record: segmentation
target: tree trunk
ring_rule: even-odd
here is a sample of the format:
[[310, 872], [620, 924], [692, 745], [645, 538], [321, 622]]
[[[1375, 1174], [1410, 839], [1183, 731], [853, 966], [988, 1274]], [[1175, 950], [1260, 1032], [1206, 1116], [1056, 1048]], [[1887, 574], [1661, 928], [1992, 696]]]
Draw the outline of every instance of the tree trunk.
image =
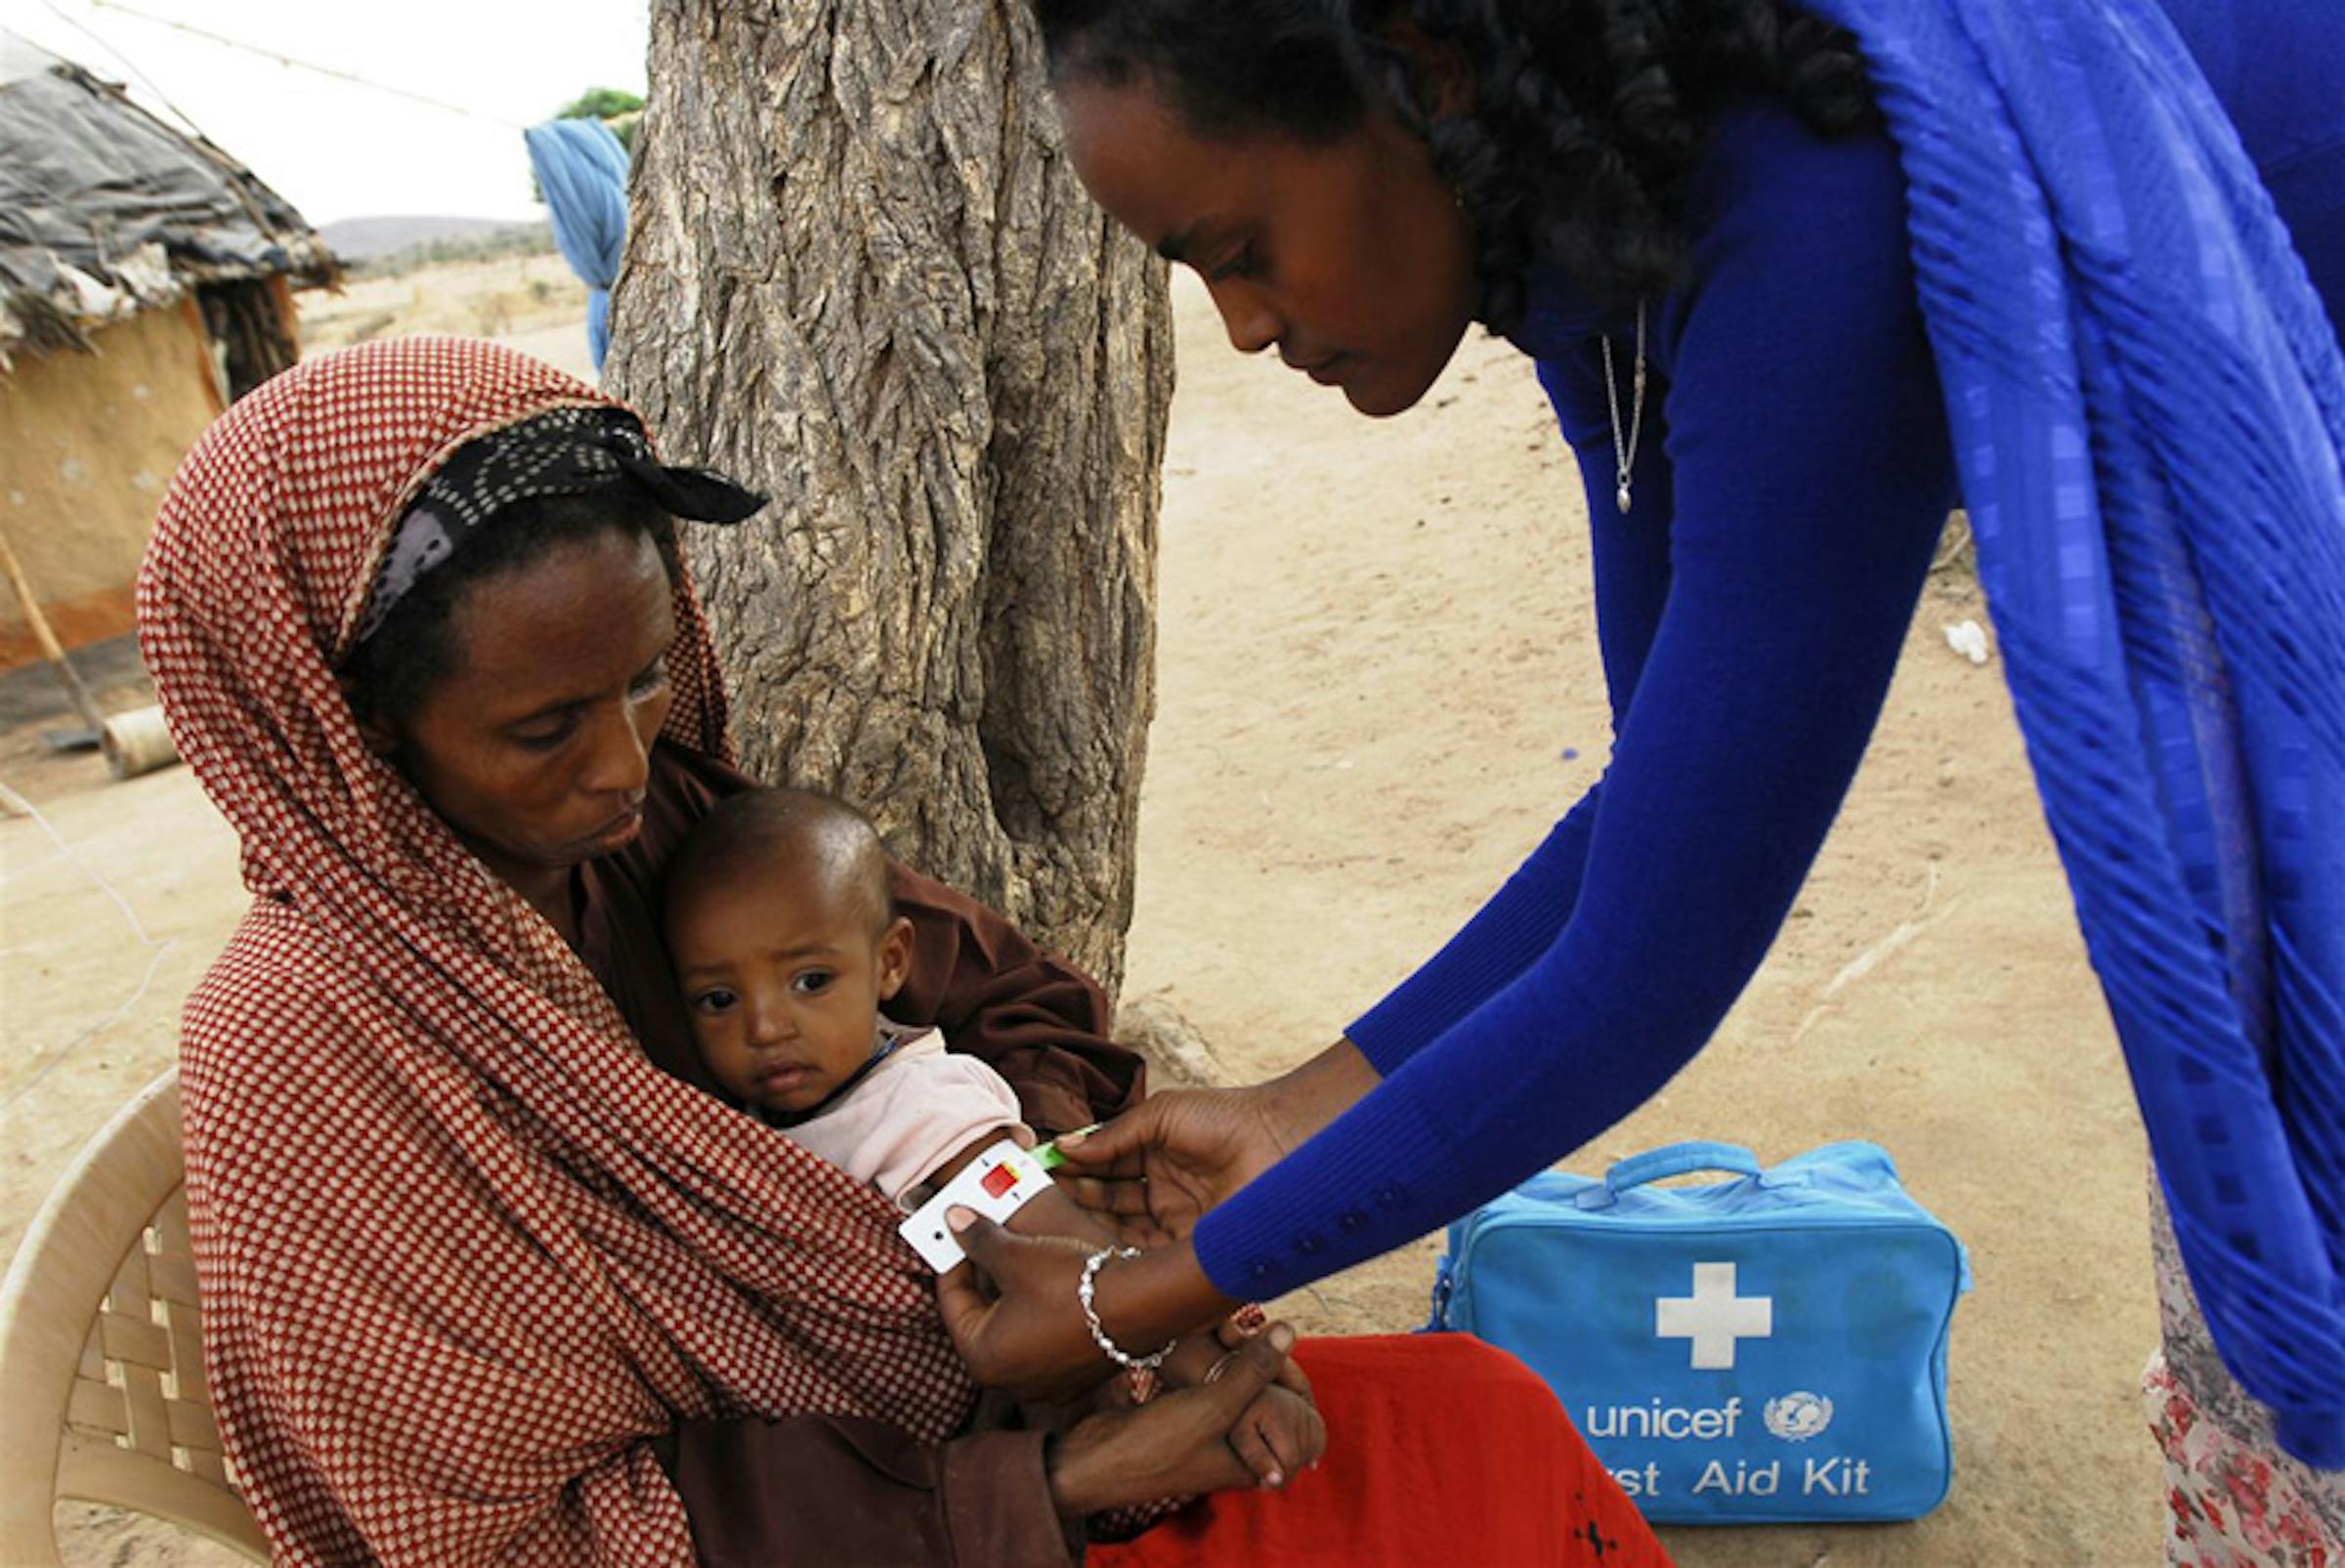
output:
[[703, 462], [773, 495], [771, 507], [742, 529], [691, 529], [688, 553], [715, 623], [747, 768], [763, 777], [835, 791], [871, 812], [901, 859], [994, 905], [1115, 991], [1131, 902], [1137, 805], [1153, 694], [1153, 610], [1159, 476], [1172, 379], [1172, 329], [1163, 265], [1108, 223], [1082, 191], [1060, 150], [1038, 34], [1022, 0], [655, 0], [648, 105], [606, 383], [643, 410], [671, 461]]

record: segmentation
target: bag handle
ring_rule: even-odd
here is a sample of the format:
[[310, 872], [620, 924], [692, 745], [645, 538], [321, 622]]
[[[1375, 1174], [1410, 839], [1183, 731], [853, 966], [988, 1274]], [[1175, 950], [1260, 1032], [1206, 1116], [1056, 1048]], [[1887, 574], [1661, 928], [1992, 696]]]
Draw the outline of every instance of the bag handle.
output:
[[1606, 1171], [1601, 1188], [1588, 1188], [1583, 1194], [1583, 1207], [1605, 1207], [1615, 1201], [1621, 1193], [1655, 1180], [1705, 1170], [1730, 1171], [1756, 1180], [1763, 1179], [1764, 1168], [1752, 1149], [1720, 1141], [1696, 1140], [1662, 1146], [1619, 1161]]

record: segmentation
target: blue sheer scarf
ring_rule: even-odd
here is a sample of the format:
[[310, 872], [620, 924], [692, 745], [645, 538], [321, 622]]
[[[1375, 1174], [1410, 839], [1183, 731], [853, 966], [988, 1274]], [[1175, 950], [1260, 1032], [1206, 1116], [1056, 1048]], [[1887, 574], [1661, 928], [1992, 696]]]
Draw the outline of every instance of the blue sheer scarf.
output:
[[1804, 0], [1858, 37], [1908, 177], [1913, 252], [1988, 599], [2038, 787], [2123, 1046], [2189, 1272], [2219, 1349], [2243, 1387], [2274, 1410], [2281, 1446], [2316, 1466], [2345, 1467], [2345, 373], [2333, 329], [2229, 122], [2166, 20], [2148, 0]]

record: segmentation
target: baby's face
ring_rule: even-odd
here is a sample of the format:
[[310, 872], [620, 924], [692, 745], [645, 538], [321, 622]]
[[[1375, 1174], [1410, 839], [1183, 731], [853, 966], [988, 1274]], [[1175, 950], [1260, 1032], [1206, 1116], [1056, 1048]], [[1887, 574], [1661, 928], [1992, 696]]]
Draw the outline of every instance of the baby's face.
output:
[[792, 1114], [817, 1106], [865, 1065], [874, 1047], [878, 1006], [901, 988], [909, 962], [911, 927], [901, 918], [879, 923], [867, 899], [810, 878], [763, 875], [739, 868], [720, 881], [685, 896], [671, 909], [668, 939], [702, 1058], [728, 1093], [770, 1111]]

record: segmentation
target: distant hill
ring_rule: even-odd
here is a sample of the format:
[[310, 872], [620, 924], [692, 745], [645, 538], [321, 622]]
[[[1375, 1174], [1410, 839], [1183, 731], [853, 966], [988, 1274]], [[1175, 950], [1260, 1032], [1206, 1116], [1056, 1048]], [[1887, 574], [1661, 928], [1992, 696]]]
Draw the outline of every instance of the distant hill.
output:
[[340, 220], [320, 226], [320, 233], [346, 262], [363, 264], [433, 247], [502, 249], [509, 244], [518, 249], [533, 238], [542, 236], [545, 248], [551, 248], [550, 232], [546, 223], [446, 216], [370, 216]]

